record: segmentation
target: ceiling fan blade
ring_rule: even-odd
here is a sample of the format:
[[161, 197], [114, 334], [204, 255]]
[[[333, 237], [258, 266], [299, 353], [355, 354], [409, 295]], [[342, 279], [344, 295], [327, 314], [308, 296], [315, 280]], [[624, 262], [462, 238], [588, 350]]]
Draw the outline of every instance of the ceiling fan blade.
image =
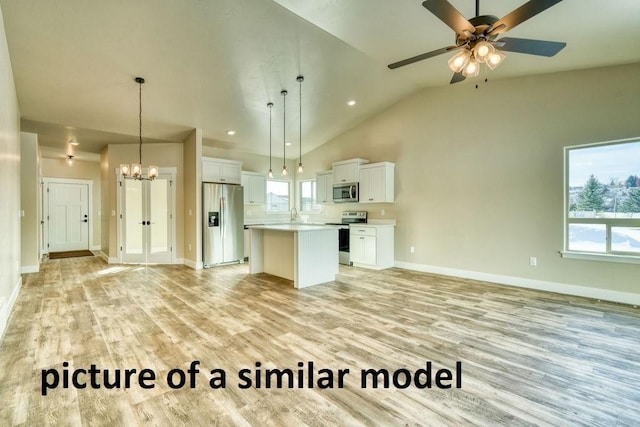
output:
[[509, 13], [493, 25], [493, 29], [487, 34], [492, 35], [496, 35], [510, 30], [525, 21], [551, 7], [563, 0], [531, 0]]
[[475, 31], [475, 27], [456, 9], [446, 0], [427, 0], [422, 3], [423, 6], [456, 32], [456, 34], [460, 35], [465, 33], [465, 30], [473, 34]]
[[458, 73], [454, 73], [450, 82], [450, 84], [454, 84], [465, 80], [465, 76], [460, 72]]
[[566, 43], [528, 39], [503, 37], [496, 42], [502, 43], [500, 50], [512, 52], [551, 57], [555, 55], [566, 46]]
[[388, 68], [393, 69], [408, 65], [419, 61], [439, 55], [443, 54], [451, 50], [456, 49], [456, 46], [451, 46], [429, 52], [409, 58], [393, 63], [388, 65]]

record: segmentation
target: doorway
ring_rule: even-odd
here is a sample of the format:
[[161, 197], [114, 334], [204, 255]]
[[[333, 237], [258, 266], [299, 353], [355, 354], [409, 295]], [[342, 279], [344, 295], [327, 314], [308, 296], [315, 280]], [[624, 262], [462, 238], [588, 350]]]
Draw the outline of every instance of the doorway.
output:
[[90, 227], [91, 220], [90, 216], [91, 210], [92, 181], [55, 178], [44, 178], [45, 192], [45, 205], [43, 223], [45, 229], [43, 234], [46, 240], [46, 253], [59, 252], [90, 250], [92, 235]]
[[123, 179], [119, 176], [120, 192], [119, 196], [120, 216], [119, 226], [120, 242], [120, 262], [127, 263], [144, 264], [148, 263], [169, 264], [175, 262], [174, 247], [175, 236], [174, 211], [175, 190], [174, 181], [174, 173], [165, 173], [161, 171], [160, 175], [152, 181], [144, 180]]

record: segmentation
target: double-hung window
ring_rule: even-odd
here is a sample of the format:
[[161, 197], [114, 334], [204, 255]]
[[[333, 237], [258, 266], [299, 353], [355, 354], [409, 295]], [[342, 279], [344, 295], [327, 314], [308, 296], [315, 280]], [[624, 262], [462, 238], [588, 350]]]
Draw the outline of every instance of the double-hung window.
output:
[[304, 180], [299, 182], [299, 208], [300, 212], [320, 211], [321, 206], [317, 204], [316, 195], [316, 179], [311, 179], [309, 180]]
[[290, 181], [267, 179], [266, 185], [267, 197], [267, 212], [287, 212], [290, 208]]
[[606, 143], [569, 147], [565, 148], [565, 249], [564, 256], [579, 255], [601, 255], [603, 259], [618, 261], [640, 262], [640, 138]]

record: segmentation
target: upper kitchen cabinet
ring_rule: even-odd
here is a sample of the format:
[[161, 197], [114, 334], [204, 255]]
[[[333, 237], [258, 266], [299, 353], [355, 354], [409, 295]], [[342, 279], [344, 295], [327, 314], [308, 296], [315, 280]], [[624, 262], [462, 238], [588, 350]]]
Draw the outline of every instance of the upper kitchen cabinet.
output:
[[241, 184], [241, 172], [242, 162], [240, 161], [202, 157], [202, 182], [210, 182], [236, 184]]
[[333, 171], [324, 171], [316, 173], [316, 202], [321, 204], [332, 203], [333, 199]]
[[242, 172], [242, 185], [244, 188], [244, 205], [260, 205], [266, 203], [266, 176], [255, 172]]
[[395, 164], [388, 162], [379, 162], [360, 166], [359, 171], [359, 190], [360, 194], [359, 199], [360, 203], [394, 203], [394, 174]]
[[355, 159], [346, 160], [333, 163], [333, 184], [352, 183], [359, 182], [360, 175], [359, 174], [360, 166], [369, 162], [368, 160], [357, 158]]

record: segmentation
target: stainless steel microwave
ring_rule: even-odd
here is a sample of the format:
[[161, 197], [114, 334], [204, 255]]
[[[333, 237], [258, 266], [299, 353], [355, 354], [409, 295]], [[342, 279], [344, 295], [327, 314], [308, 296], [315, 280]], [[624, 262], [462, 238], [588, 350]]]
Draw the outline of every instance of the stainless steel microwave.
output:
[[359, 202], [359, 183], [342, 183], [340, 184], [333, 184], [333, 201], [337, 203], [342, 202]]

